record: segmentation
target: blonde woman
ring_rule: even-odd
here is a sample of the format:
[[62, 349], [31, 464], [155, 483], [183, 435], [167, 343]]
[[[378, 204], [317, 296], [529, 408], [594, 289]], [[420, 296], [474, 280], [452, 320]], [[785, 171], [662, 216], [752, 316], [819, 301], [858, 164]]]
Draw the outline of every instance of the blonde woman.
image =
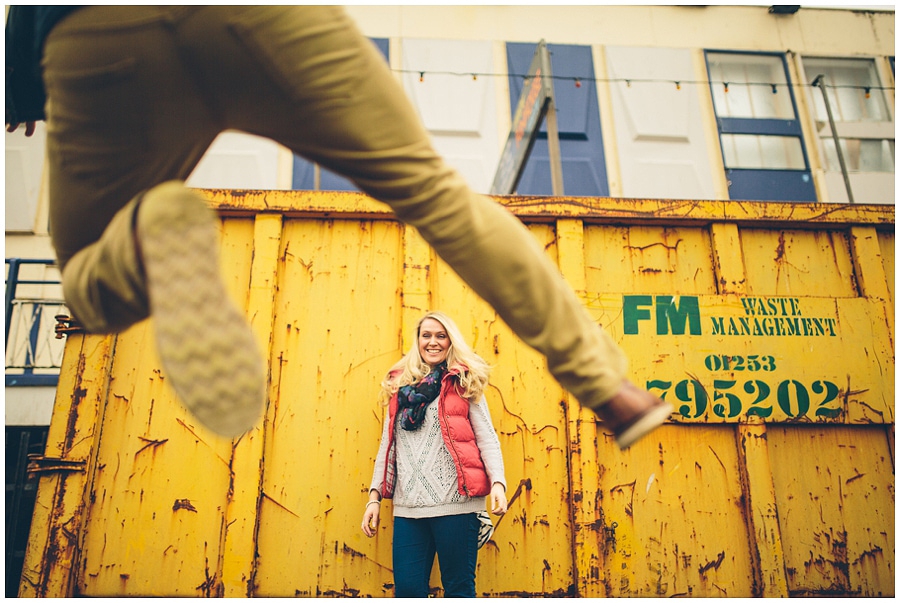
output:
[[390, 369], [382, 385], [382, 400], [389, 410], [376, 460], [362, 525], [363, 533], [373, 538], [379, 523], [381, 498], [392, 498], [394, 519], [393, 558], [395, 597], [427, 597], [434, 556], [438, 557], [445, 597], [475, 597], [475, 572], [481, 522], [476, 514], [485, 510], [485, 497], [490, 496], [492, 514], [500, 516], [507, 511], [506, 485], [502, 455], [483, 392], [488, 382], [490, 367], [465, 342], [456, 324], [443, 313], [429, 312], [418, 322], [415, 341], [408, 353]]

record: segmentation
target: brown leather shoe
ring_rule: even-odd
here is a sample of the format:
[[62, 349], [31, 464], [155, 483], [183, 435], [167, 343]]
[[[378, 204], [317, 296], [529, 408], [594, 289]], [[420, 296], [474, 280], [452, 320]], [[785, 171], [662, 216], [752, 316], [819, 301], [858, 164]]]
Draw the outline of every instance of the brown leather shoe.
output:
[[616, 442], [620, 449], [624, 449], [630, 446], [665, 422], [674, 411], [672, 405], [646, 391], [639, 388], [632, 383], [626, 380], [617, 394], [595, 410], [606, 426], [613, 432]]

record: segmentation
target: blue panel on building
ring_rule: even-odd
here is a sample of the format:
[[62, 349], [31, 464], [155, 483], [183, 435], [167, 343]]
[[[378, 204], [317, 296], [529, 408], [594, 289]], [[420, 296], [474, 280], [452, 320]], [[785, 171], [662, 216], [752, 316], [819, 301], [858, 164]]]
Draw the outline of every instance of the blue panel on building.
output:
[[776, 201], [817, 202], [817, 197], [815, 187], [809, 172], [800, 170], [776, 170], [726, 169], [726, 175], [729, 185], [729, 199], [735, 200]]
[[[562, 45], [550, 44], [551, 66], [553, 75], [559, 132], [564, 194], [568, 196], [608, 196], [609, 190], [606, 171], [592, 54], [589, 46]], [[518, 186], [517, 193], [524, 195], [552, 195], [552, 189], [546, 127], [542, 127]], [[514, 111], [523, 87], [522, 74], [527, 73], [536, 45], [528, 43], [507, 43], [510, 90], [510, 107]]]

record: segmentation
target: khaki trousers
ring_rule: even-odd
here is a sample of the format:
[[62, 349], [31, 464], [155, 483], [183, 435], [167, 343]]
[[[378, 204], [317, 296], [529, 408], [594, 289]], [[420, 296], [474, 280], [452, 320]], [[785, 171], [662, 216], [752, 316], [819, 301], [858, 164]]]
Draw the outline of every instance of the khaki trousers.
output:
[[51, 234], [63, 275], [67, 304], [90, 332], [118, 331], [148, 315], [147, 295], [132, 244], [133, 199], [167, 180], [185, 180], [219, 132], [229, 128], [269, 138], [299, 154], [353, 180], [367, 194], [388, 204], [401, 220], [415, 227], [437, 252], [501, 317], [521, 339], [547, 356], [549, 371], [584, 404], [595, 408], [619, 390], [627, 363], [617, 345], [594, 323], [528, 229], [503, 207], [476, 193], [436, 154], [414, 109], [382, 57], [338, 6], [206, 7], [91, 7], [77, 10], [54, 28], [45, 43], [43, 65], [49, 101], [47, 106]]

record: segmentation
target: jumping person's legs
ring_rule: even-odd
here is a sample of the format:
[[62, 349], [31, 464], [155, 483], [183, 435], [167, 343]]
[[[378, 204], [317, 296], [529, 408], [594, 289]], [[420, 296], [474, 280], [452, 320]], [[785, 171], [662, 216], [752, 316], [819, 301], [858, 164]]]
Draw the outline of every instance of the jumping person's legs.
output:
[[[460, 176], [436, 154], [418, 115], [381, 55], [338, 7], [278, 7], [239, 9], [216, 7], [185, 26], [185, 32], [209, 23], [210, 18], [224, 18], [235, 37], [221, 39], [219, 45], [205, 45], [192, 54], [204, 63], [210, 86], [239, 77], [242, 86], [208, 90], [207, 95], [222, 98], [222, 110], [230, 126], [272, 138], [329, 169], [349, 177], [368, 194], [390, 205], [401, 219], [417, 228], [428, 243], [473, 289], [491, 305], [519, 337], [546, 356], [551, 373], [586, 406], [596, 409], [617, 433], [624, 424], [641, 423], [642, 434], [662, 422], [669, 407], [648, 393], [623, 387], [627, 361], [619, 348], [590, 316], [526, 227], [501, 205], [471, 191]], [[655, 409], [649, 423], [646, 414]]]
[[73, 13], [56, 26], [45, 44], [44, 75], [49, 99], [47, 111], [51, 235], [62, 273], [67, 305], [89, 333], [117, 332], [153, 313], [159, 354], [170, 381], [185, 404], [204, 424], [222, 435], [233, 436], [248, 430], [260, 415], [264, 394], [264, 373], [253, 335], [241, 311], [230, 302], [218, 269], [218, 220], [202, 199], [178, 182], [159, 183], [186, 178], [222, 126], [200, 96], [171, 39], [170, 16], [186, 9], [171, 6], [166, 12], [149, 7], [87, 7]]
[[[623, 390], [626, 361], [618, 346], [593, 321], [525, 226], [501, 206], [471, 191], [434, 151], [413, 106], [379, 54], [340, 8], [321, 6], [285, 7], [135, 7], [91, 7], [74, 12], [56, 27], [45, 46], [45, 79], [49, 91], [48, 130], [52, 235], [67, 286], [70, 306], [77, 317], [101, 316], [97, 330], [122, 328], [147, 311], [140, 272], [97, 260], [105, 254], [88, 248], [107, 244], [99, 237], [128, 200], [166, 180], [187, 177], [217, 133], [227, 127], [269, 137], [353, 180], [367, 193], [389, 204], [403, 221], [412, 224], [471, 288], [489, 303], [520, 338], [546, 355], [551, 373], [585, 405], [595, 409], [616, 428], [644, 415], [658, 400], [646, 393]], [[85, 260], [72, 259], [83, 251]]]

